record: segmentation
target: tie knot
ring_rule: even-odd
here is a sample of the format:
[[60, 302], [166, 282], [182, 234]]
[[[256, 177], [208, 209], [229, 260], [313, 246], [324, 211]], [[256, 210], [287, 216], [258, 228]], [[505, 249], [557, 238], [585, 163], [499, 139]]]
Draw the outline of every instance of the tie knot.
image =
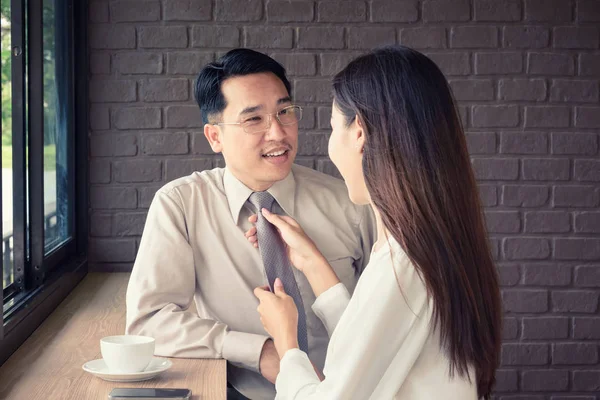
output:
[[265, 191], [266, 192], [254, 192], [249, 196], [249, 201], [256, 209], [258, 214], [262, 208], [266, 208], [267, 210], [272, 211], [272, 206], [275, 200], [272, 195]]

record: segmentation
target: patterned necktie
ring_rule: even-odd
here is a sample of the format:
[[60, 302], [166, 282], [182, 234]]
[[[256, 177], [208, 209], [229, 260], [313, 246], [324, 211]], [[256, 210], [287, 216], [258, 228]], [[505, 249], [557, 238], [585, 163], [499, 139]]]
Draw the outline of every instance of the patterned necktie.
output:
[[263, 207], [271, 212], [275, 199], [267, 192], [253, 192], [249, 198], [249, 203], [254, 206], [258, 216], [258, 220], [256, 224], [259, 247], [265, 270], [270, 288], [273, 290], [274, 286], [274, 282], [277, 277], [281, 279], [286, 293], [293, 298], [298, 310], [298, 340], [300, 349], [305, 352], [308, 352], [308, 348], [306, 322], [303, 302], [293, 272], [293, 267], [290, 262], [283, 242], [275, 226], [268, 222], [261, 213]]

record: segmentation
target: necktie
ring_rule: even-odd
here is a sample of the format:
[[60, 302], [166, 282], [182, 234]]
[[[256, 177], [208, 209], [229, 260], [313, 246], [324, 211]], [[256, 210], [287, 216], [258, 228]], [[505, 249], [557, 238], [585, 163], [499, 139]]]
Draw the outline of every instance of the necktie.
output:
[[258, 216], [258, 220], [256, 224], [259, 247], [265, 270], [270, 288], [273, 290], [274, 286], [274, 282], [277, 277], [281, 279], [286, 293], [293, 298], [298, 310], [298, 340], [300, 349], [308, 353], [306, 321], [303, 302], [293, 272], [292, 266], [287, 255], [284, 244], [275, 226], [268, 222], [261, 213], [261, 209], [265, 208], [271, 212], [275, 199], [267, 192], [253, 192], [249, 198], [249, 203], [255, 207]]

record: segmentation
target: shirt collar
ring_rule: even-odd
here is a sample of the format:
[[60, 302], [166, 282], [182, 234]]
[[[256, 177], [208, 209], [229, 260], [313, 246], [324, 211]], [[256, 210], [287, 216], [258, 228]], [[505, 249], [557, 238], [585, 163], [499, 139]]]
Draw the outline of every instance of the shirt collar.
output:
[[[235, 177], [227, 167], [223, 177], [223, 182], [225, 193], [233, 220], [237, 225], [240, 211], [253, 191]], [[267, 190], [275, 199], [286, 214], [294, 218], [295, 204], [295, 179], [291, 170], [287, 177], [282, 180], [275, 183]]]

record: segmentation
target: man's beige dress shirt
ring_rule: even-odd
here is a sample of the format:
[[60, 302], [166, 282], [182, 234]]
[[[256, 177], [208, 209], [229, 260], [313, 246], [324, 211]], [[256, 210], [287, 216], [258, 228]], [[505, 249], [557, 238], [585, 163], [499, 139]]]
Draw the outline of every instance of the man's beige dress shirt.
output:
[[[150, 207], [145, 227], [127, 291], [127, 310], [126, 333], [153, 336], [156, 340], [156, 355], [193, 358], [223, 358], [229, 361], [228, 380], [239, 392], [252, 399], [274, 399], [275, 387], [259, 374], [259, 359], [263, 345], [268, 336], [261, 324], [256, 310], [258, 301], [253, 294], [254, 288], [268, 284], [259, 250], [248, 242], [244, 234], [251, 226], [247, 219], [253, 213], [246, 202], [252, 191], [233, 176], [228, 169], [219, 168], [192, 174], [169, 183], [157, 192]], [[352, 293], [361, 272], [367, 264], [376, 233], [374, 217], [368, 207], [356, 206], [349, 200], [345, 184], [339, 180], [302, 166], [294, 165], [290, 174], [268, 190], [281, 207], [273, 212], [286, 214], [296, 219], [331, 264], [343, 284]], [[311, 308], [316, 298], [302, 272], [293, 270], [305, 307], [310, 358], [319, 369], [323, 368], [329, 338], [327, 330]], [[331, 298], [329, 302], [323, 302], [316, 311], [323, 314], [340, 315], [347, 305], [346, 299]]]

